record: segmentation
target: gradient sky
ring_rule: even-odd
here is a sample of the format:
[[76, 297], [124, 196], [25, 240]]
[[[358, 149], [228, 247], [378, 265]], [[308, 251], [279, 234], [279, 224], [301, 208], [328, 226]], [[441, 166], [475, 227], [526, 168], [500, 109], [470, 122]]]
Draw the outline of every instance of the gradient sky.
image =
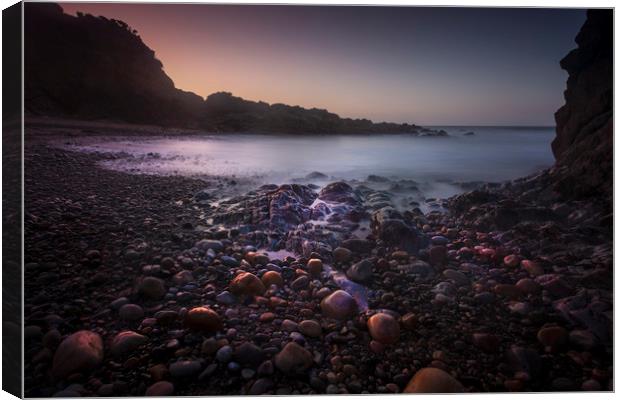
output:
[[377, 121], [410, 122], [425, 125], [554, 125], [553, 114], [562, 104], [567, 75], [559, 66], [559, 60], [575, 47], [574, 38], [585, 19], [585, 10], [545, 9], [289, 6], [170, 4], [64, 3], [62, 7], [68, 13], [79, 11], [123, 20], [138, 31], [144, 42], [153, 49], [177, 87], [194, 92], [204, 97], [216, 91], [228, 91], [245, 98], [327, 109], [344, 117], [364, 117]]

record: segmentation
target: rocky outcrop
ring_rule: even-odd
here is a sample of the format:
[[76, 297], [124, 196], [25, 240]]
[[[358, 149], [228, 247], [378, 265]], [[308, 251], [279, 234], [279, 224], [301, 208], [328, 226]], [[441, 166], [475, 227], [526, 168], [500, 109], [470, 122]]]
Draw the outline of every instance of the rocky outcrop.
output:
[[566, 197], [586, 197], [604, 195], [610, 195], [612, 191], [613, 149], [613, 10], [588, 10], [586, 21], [576, 38], [577, 47], [561, 60], [561, 67], [567, 71], [569, 76], [565, 93], [566, 104], [555, 113], [557, 136], [551, 145], [557, 161], [553, 171], [557, 182], [555, 186], [556, 190]]

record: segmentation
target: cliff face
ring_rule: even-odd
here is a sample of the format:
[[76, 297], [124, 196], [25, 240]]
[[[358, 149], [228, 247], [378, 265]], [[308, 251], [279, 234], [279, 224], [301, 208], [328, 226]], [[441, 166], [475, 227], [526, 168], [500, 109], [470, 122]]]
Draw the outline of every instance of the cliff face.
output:
[[172, 81], [163, 71], [161, 63], [155, 58], [154, 54], [128, 26], [120, 21], [87, 15], [75, 17], [63, 13], [61, 7], [55, 4], [25, 3], [25, 111], [35, 114], [57, 115], [115, 119], [133, 122], [150, 122], [156, 124], [173, 124], [195, 119], [203, 104], [202, 97], [176, 89]]
[[566, 104], [556, 112], [556, 138], [551, 145], [556, 159], [556, 164], [552, 172], [556, 179], [556, 190], [565, 197], [578, 198], [597, 196], [610, 196], [612, 192], [613, 177], [613, 10], [589, 10], [586, 21], [576, 38], [578, 47], [561, 60], [561, 67], [569, 73], [565, 95]]

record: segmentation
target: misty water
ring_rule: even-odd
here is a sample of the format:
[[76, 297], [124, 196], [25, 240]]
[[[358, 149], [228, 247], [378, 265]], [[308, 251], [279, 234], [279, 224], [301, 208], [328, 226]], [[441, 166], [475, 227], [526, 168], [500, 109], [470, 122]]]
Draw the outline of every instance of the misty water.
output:
[[[551, 165], [553, 161], [550, 144], [554, 136], [554, 128], [454, 127], [440, 127], [449, 133], [450, 137], [417, 137], [405, 134], [385, 135], [329, 135], [311, 136], [289, 135], [228, 134], [202, 136], [98, 139], [70, 146], [81, 151], [115, 153], [117, 158], [103, 162], [105, 167], [130, 173], [196, 176], [213, 175], [233, 178], [239, 182], [278, 183], [311, 181], [319, 185], [339, 179], [364, 181], [369, 175], [377, 175], [396, 180], [412, 180], [427, 185], [425, 194], [429, 197], [446, 197], [464, 190], [455, 183], [470, 182], [499, 182], [528, 175]], [[319, 172], [327, 176], [304, 179], [309, 173]], [[474, 132], [474, 136], [464, 136], [469, 131]]]

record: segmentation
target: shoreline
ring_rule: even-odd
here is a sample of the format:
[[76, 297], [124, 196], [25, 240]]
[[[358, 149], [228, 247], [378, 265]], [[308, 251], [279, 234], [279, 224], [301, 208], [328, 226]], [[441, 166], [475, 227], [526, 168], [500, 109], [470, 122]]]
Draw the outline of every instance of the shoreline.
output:
[[[95, 166], [105, 156], [62, 151], [35, 140], [26, 145], [26, 272], [26, 395], [39, 397], [62, 393], [141, 396], [158, 382], [171, 382], [175, 395], [224, 394], [381, 393], [402, 392], [418, 370], [429, 367], [447, 371], [468, 391], [611, 390], [612, 353], [605, 318], [613, 308], [609, 279], [612, 270], [610, 239], [595, 223], [597, 207], [563, 205], [545, 191], [545, 173], [488, 189], [483, 188], [446, 200], [446, 213], [394, 212], [389, 193], [331, 182], [329, 190], [301, 184], [283, 186], [267, 185], [221, 203], [205, 188], [219, 193], [227, 183], [186, 178], [127, 174]], [[102, 336], [104, 358], [98, 367], [59, 379], [51, 378], [53, 356], [61, 339], [83, 328]], [[328, 315], [320, 303], [338, 288], [327, 266], [367, 289], [368, 311], [353, 312], [341, 321]], [[401, 325], [395, 344], [386, 344], [372, 337], [368, 319], [377, 312], [390, 314]], [[206, 305], [218, 314], [224, 327], [214, 332], [198, 332], [187, 325], [189, 309]], [[277, 367], [290, 341], [307, 349], [301, 372], [292, 377]], [[268, 271], [282, 286], [263, 285], [262, 292], [233, 292], [233, 277], [247, 271], [263, 282]], [[112, 338], [128, 329], [147, 339], [115, 356]], [[141, 285], [148, 276], [164, 284], [165, 294], [158, 298], [146, 298]], [[272, 251], [293, 250], [297, 257], [269, 258], [255, 252], [266, 247]], [[133, 316], [120, 313], [124, 303], [135, 304]], [[322, 259], [320, 272], [309, 259]], [[572, 217], [571, 209], [583, 212]]]

